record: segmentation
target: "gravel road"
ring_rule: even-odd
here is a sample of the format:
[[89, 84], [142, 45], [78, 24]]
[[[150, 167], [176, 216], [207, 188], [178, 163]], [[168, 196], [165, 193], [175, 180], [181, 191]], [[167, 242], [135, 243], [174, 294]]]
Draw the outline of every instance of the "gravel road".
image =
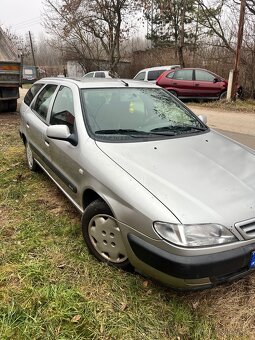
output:
[[205, 114], [208, 119], [208, 125], [213, 128], [228, 131], [250, 135], [255, 136], [255, 114], [253, 113], [229, 111], [223, 111], [189, 105], [187, 106], [198, 115], [201, 114]]

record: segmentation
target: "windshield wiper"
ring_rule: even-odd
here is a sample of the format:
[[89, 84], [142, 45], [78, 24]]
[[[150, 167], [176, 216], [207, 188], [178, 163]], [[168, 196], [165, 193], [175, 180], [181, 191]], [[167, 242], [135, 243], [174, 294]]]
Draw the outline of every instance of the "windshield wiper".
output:
[[176, 132], [183, 131], [196, 130], [201, 131], [205, 131], [208, 129], [204, 127], [199, 127], [187, 125], [171, 125], [169, 126], [165, 126], [152, 129], [151, 132], [159, 132], [161, 131], [165, 133], [167, 131], [172, 132], [174, 135]]
[[175, 132], [169, 131], [156, 131], [150, 130], [152, 131], [146, 131], [131, 129], [107, 129], [103, 130], [99, 130], [95, 131], [95, 134], [121, 134], [128, 135], [132, 137], [132, 135], [136, 137], [138, 136], [136, 135], [157, 135], [170, 136], [174, 136], [175, 134]]
[[143, 131], [141, 131], [133, 129], [101, 129], [103, 130], [99, 130], [95, 131], [95, 134], [129, 134], [127, 135], [134, 134], [148, 134], [147, 132]]

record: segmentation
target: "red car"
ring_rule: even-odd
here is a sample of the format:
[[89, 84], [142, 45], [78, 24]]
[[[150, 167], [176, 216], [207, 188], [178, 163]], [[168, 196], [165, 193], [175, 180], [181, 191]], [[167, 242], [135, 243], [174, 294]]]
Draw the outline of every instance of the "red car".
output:
[[[216, 74], [210, 71], [204, 69], [196, 68], [181, 68], [183, 69], [178, 69], [167, 71], [161, 74], [157, 80], [156, 84], [164, 88], [176, 96], [182, 99], [192, 98], [201, 99], [221, 99], [226, 98], [227, 91], [228, 81]], [[238, 91], [242, 88], [240, 87]]]

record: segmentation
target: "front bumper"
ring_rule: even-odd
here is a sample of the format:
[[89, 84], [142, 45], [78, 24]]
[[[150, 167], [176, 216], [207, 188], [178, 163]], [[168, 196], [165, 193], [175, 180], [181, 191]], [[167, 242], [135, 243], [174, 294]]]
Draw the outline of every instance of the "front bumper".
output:
[[[243, 276], [251, 272], [250, 266], [251, 254], [255, 249], [255, 244], [249, 244], [239, 248], [212, 254], [192, 256], [181, 256], [170, 253], [155, 246], [132, 234], [128, 234], [128, 238], [129, 244], [133, 252], [138, 259], [147, 265], [153, 268], [158, 272], [162, 273], [169, 276], [183, 280], [182, 288], [198, 288], [209, 287], [219, 283], [232, 280]], [[169, 283], [171, 286], [171, 278]]]

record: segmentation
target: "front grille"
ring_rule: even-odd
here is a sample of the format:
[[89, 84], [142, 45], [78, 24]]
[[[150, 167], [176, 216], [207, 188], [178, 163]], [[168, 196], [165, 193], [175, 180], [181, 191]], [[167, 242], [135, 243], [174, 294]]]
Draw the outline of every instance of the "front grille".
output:
[[250, 239], [255, 238], [255, 218], [250, 220], [241, 222], [235, 224], [235, 226], [237, 229], [245, 239]]

